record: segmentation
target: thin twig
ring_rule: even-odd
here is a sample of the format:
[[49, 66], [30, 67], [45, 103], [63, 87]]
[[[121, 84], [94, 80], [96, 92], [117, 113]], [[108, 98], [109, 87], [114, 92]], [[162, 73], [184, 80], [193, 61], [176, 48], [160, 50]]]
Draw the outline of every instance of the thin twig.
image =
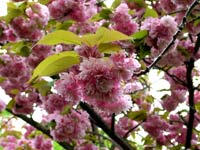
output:
[[169, 50], [174, 43], [176, 39], [181, 32], [184, 28], [186, 24], [187, 18], [190, 14], [193, 8], [198, 4], [199, 4], [198, 0], [195, 0], [190, 6], [187, 10], [179, 26], [178, 25], [178, 29], [177, 31], [173, 36], [171, 40], [168, 45], [167, 45], [165, 49], [162, 50], [162, 51], [156, 58], [146, 69], [139, 72], [140, 73], [135, 73], [134, 76], [139, 76], [145, 74], [151, 70], [162, 58]]
[[[44, 134], [51, 138], [52, 140], [53, 138], [50, 133], [50, 130], [46, 128], [37, 122], [33, 120], [33, 119], [26, 116], [27, 115], [17, 114], [13, 113], [12, 110], [11, 110], [7, 108], [6, 107], [6, 111], [7, 111], [13, 115], [21, 119], [27, 123], [28, 123], [35, 128], [40, 131]], [[73, 150], [73, 147], [67, 143], [65, 142], [58, 142], [57, 140], [57, 143], [67, 150]]]

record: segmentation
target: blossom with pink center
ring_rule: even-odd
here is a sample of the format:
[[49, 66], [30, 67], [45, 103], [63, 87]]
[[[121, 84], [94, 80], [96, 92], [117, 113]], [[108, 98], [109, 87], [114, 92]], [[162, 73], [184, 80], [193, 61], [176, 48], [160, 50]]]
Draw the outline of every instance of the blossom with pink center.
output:
[[129, 9], [126, 3], [121, 3], [116, 9], [115, 13], [111, 16], [111, 19], [113, 23], [112, 28], [121, 32], [125, 34], [130, 35], [134, 33], [138, 30], [138, 24], [132, 20], [132, 18], [130, 14], [128, 13]]
[[50, 18], [50, 14], [47, 6], [43, 5], [39, 3], [35, 3], [29, 7], [25, 10], [26, 14], [31, 20], [35, 20], [37, 22], [38, 26], [42, 27], [46, 26]]
[[93, 104], [102, 110], [104, 110], [111, 113], [119, 113], [123, 111], [128, 111], [130, 108], [131, 110], [132, 104], [133, 106], [132, 101], [130, 95], [120, 95], [117, 100], [109, 102], [110, 101], [97, 101], [93, 102]]
[[126, 80], [130, 80], [133, 74], [133, 72], [139, 69], [141, 65], [140, 64], [133, 56], [127, 57], [125, 51], [121, 51], [121, 52], [111, 55], [111, 59], [113, 62], [116, 68], [116, 73], [119, 77], [120, 78], [121, 78], [126, 81]]
[[86, 45], [80, 45], [82, 46], [77, 46], [75, 47], [75, 51], [78, 52], [79, 55], [83, 57], [90, 58], [88, 57], [100, 58], [104, 55], [100, 53], [97, 47], [97, 46], [90, 47]]
[[[20, 16], [15, 18], [11, 21], [11, 25], [18, 37], [19, 36], [21, 38], [26, 39], [32, 41], [37, 41], [44, 35], [43, 31], [38, 28], [38, 25], [36, 21], [34, 20], [32, 20], [28, 18], [26, 19]], [[19, 25], [20, 23], [20, 27]]]
[[56, 124], [55, 128], [51, 131], [51, 134], [55, 140], [60, 141], [73, 142], [71, 141], [76, 140], [84, 138], [86, 130], [88, 130], [90, 126], [89, 120], [88, 117], [89, 117], [87, 113], [82, 111], [78, 111], [72, 110], [71, 111], [69, 114], [61, 116], [62, 115], [57, 115], [57, 117], [53, 119], [56, 121]]
[[113, 62], [109, 59], [104, 58], [100, 59], [94, 58], [90, 58], [88, 59], [84, 59], [82, 63], [80, 65], [80, 70], [79, 77], [80, 81], [83, 91], [84, 100], [89, 101], [87, 102], [104, 101], [108, 102], [110, 101], [114, 101], [118, 99], [122, 92], [119, 78], [116, 75], [116, 73]]
[[71, 31], [75, 33], [79, 33], [77, 34], [82, 35], [89, 33], [95, 33], [98, 27], [100, 27], [101, 23], [102, 22], [91, 22], [87, 21], [89, 22], [77, 22], [73, 24], [73, 25], [69, 27], [69, 31]]
[[148, 18], [143, 21], [141, 26], [141, 30], [147, 30], [149, 33], [149, 35], [147, 39], [146, 38], [146, 43], [150, 46], [152, 46], [158, 49], [159, 50], [163, 49], [169, 42], [170, 41], [177, 30], [177, 24], [172, 16], [164, 16], [160, 19], [156, 18]]
[[54, 54], [54, 53], [51, 46], [41, 45], [37, 45], [33, 47], [31, 53], [27, 58], [28, 63], [31, 67], [35, 68], [40, 62], [50, 55]]
[[15, 103], [13, 108], [12, 108], [14, 113], [19, 114], [29, 114], [33, 112], [34, 111], [33, 106], [34, 103], [38, 103], [40, 101], [39, 98], [38, 94], [36, 93], [32, 93], [22, 94], [20, 93], [16, 95], [15, 98]]
[[80, 0], [75, 1], [71, 0], [52, 0], [48, 5], [50, 12], [51, 16], [56, 19], [62, 21], [64, 21], [68, 19], [72, 19], [78, 22], [83, 22], [90, 18], [92, 16], [97, 13], [97, 9], [96, 2], [95, 0], [88, 0], [90, 1]]
[[170, 85], [172, 90], [185, 90], [186, 88], [183, 84], [182, 86], [182, 82], [185, 82], [186, 82], [186, 67], [184, 66], [179, 66], [175, 68], [173, 68], [168, 71], [169, 73], [170, 74], [174, 76], [181, 81], [181, 82], [179, 82], [175, 80], [171, 79], [173, 78], [171, 77], [166, 74], [165, 77], [166, 80], [169, 81]]
[[169, 112], [175, 109], [178, 105], [180, 103], [184, 102], [186, 99], [186, 91], [184, 90], [173, 90], [171, 96], [165, 96], [163, 99], [162, 104], [163, 108], [167, 110]]
[[74, 149], [77, 150], [98, 150], [98, 147], [95, 145], [91, 143], [83, 143], [79, 145]]
[[169, 124], [164, 120], [159, 117], [161, 116], [155, 115], [150, 115], [152, 116], [148, 116], [146, 121], [143, 124], [144, 131], [145, 129], [149, 134], [155, 138], [158, 138], [161, 134], [162, 136], [163, 132], [169, 128]]
[[138, 124], [134, 121], [126, 117], [122, 117], [122, 119], [121, 117], [116, 125], [115, 129], [117, 134], [118, 134], [123, 137], [132, 129]]
[[42, 100], [45, 110], [49, 113], [53, 113], [55, 111], [62, 111], [63, 109], [67, 104], [67, 102], [64, 97], [61, 96], [57, 94], [49, 94], [49, 95], [42, 98]]
[[6, 23], [2, 21], [0, 21], [0, 32], [1, 30], [0, 35], [0, 43], [6, 43], [8, 41], [14, 42], [18, 39], [17, 38], [13, 30], [13, 29], [6, 25]]
[[160, 0], [160, 4], [161, 8], [165, 10], [167, 13], [175, 11], [177, 7], [176, 2], [175, 4], [173, 0]]
[[40, 135], [39, 135], [35, 137], [33, 142], [34, 148], [38, 149], [39, 150], [52, 150], [52, 144], [50, 139], [45, 139], [44, 136]]
[[135, 92], [139, 90], [143, 89], [143, 87], [141, 83], [137, 81], [133, 81], [135, 82], [129, 82], [126, 84], [125, 85], [123, 88], [124, 88], [124, 93], [128, 94], [131, 93]]
[[64, 73], [60, 75], [60, 79], [55, 82], [55, 89], [57, 90], [58, 94], [59, 94], [63, 97], [64, 97], [67, 102], [72, 102], [74, 104], [78, 103], [81, 100], [82, 96], [82, 90], [76, 75], [75, 75], [72, 73]]

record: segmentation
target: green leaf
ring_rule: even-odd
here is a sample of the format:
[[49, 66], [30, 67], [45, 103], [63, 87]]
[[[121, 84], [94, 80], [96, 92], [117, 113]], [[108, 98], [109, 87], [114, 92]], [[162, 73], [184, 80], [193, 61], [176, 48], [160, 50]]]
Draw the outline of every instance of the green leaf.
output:
[[5, 77], [1, 77], [0, 75], [0, 83], [2, 83], [7, 79]]
[[135, 33], [132, 35], [131, 35], [133, 38], [133, 40], [141, 40], [148, 36], [148, 31], [146, 30], [142, 30], [140, 31], [139, 31]]
[[153, 9], [148, 7], [147, 7], [143, 17], [146, 18], [150, 17], [157, 18], [158, 16], [157, 12]]
[[75, 44], [79, 45], [81, 44], [81, 40], [79, 36], [78, 36], [72, 32], [63, 30], [59, 30], [55, 31], [51, 33], [50, 33], [42, 38], [37, 44], [51, 45], [62, 44], [60, 43], [67, 44]]
[[133, 38], [131, 37], [126, 35], [118, 31], [114, 30], [110, 30], [104, 27], [100, 27], [97, 31], [96, 33], [100, 38], [98, 42], [99, 44], [103, 43], [107, 43], [116, 41], [125, 40], [129, 40]]
[[112, 11], [109, 9], [102, 9], [100, 12], [93, 16], [90, 20], [93, 21], [98, 21], [103, 19], [107, 20], [110, 19], [110, 14], [112, 14]]
[[116, 8], [121, 4], [121, 0], [114, 0], [114, 1], [111, 6], [111, 8], [115, 9]]
[[39, 80], [41, 81], [37, 81], [37, 82], [33, 84], [33, 87], [37, 89], [39, 92], [39, 94], [40, 92], [42, 96], [46, 96], [50, 91], [51, 89], [51, 85], [49, 84], [50, 83], [44, 80]]
[[58, 144], [57, 142], [53, 141], [53, 150], [63, 150], [63, 147]]
[[142, 45], [142, 43], [139, 47], [139, 50], [138, 55], [140, 60], [144, 58], [149, 55], [150, 55], [151, 51], [150, 47], [146, 45]]
[[51, 0], [38, 0], [39, 3], [45, 5]]
[[81, 37], [82, 43], [83, 43], [91, 47], [92, 47], [98, 44], [98, 42], [100, 38], [101, 37], [95, 34], [86, 34]]
[[8, 49], [9, 49], [14, 53], [18, 55], [26, 57], [29, 56], [30, 52], [31, 54], [30, 43], [24, 41], [20, 41], [20, 42], [13, 43], [9, 43], [4, 45], [3, 48]]
[[147, 117], [147, 112], [144, 110], [141, 110], [137, 111], [129, 111], [127, 115], [128, 115], [128, 119], [129, 118], [136, 121], [142, 121], [146, 119]]
[[72, 51], [67, 51], [63, 52], [56, 54], [50, 56], [45, 59], [34, 69], [33, 74], [31, 78], [28, 82], [29, 83], [31, 83], [35, 81], [38, 77], [45, 76], [51, 76], [59, 73], [69, 68], [74, 65], [79, 63], [79, 56], [76, 52]]
[[13, 108], [16, 102], [14, 102], [16, 101], [12, 99], [12, 101], [11, 99], [9, 103], [8, 103], [6, 108], [11, 109]]
[[56, 29], [59, 30], [66, 30], [75, 22], [73, 20], [70, 20], [66, 21], [62, 23], [58, 22], [56, 26]]
[[118, 45], [110, 43], [103, 43], [99, 45], [98, 48], [101, 53], [110, 53], [117, 52], [121, 50], [121, 47]]
[[69, 114], [72, 106], [71, 105], [67, 105], [62, 109], [64, 110], [60, 113], [63, 115]]
[[183, 47], [178, 45], [177, 48], [177, 49], [181, 54], [187, 58], [189, 58], [190, 54], [187, 49]]
[[7, 5], [7, 15], [5, 17], [1, 17], [7, 22], [5, 23], [8, 23], [14, 18], [18, 16], [20, 16], [24, 14], [25, 7], [23, 6], [27, 4], [26, 3], [22, 3], [22, 4], [18, 6], [11, 2], [8, 2]]
[[1, 112], [1, 116], [4, 116], [2, 117], [7, 118], [11, 116], [11, 113], [6, 110], [4, 110]]

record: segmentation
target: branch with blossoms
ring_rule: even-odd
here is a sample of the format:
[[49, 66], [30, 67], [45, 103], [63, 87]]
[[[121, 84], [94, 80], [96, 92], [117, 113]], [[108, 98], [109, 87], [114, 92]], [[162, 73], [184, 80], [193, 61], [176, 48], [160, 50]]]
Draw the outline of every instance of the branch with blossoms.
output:
[[[7, 111], [12, 114], [12, 115], [17, 117], [21, 119], [35, 128], [40, 131], [44, 134], [51, 138], [52, 140], [53, 138], [50, 133], [50, 130], [43, 126], [39, 123], [35, 121], [31, 118], [30, 118], [25, 115], [20, 114], [16, 114], [11, 110], [7, 108], [6, 107], [6, 111]], [[60, 142], [58, 141], [56, 142], [64, 148], [68, 150], [73, 150], [73, 147], [67, 143], [65, 142]]]
[[181, 23], [179, 24], [178, 29], [174, 35], [173, 36], [170, 42], [169, 43], [155, 59], [146, 69], [139, 72], [140, 73], [135, 73], [134, 76], [138, 76], [148, 73], [162, 58], [170, 49], [173, 45], [175, 41], [181, 32], [184, 28], [186, 24], [187, 20], [187, 18], [190, 14], [194, 7], [199, 4], [199, 0], [195, 0], [188, 8], [185, 14], [182, 19]]
[[80, 106], [86, 111], [95, 122], [97, 126], [98, 126], [113, 140], [115, 144], [119, 146], [121, 149], [128, 150], [132, 150], [132, 147], [121, 137], [114, 132], [113, 131], [113, 130], [109, 128], [106, 124], [101, 118], [88, 104], [84, 102], [80, 102]]

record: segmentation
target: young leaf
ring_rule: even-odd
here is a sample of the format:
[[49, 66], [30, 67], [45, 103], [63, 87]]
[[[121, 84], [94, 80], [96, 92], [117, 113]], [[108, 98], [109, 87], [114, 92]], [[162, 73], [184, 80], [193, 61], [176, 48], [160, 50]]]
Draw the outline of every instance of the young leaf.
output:
[[50, 83], [44, 80], [41, 80], [33, 84], [33, 87], [37, 89], [41, 94], [42, 96], [46, 96], [48, 93], [48, 91], [49, 93], [51, 89], [51, 85], [49, 84]]
[[143, 17], [146, 18], [150, 17], [157, 18], [158, 16], [157, 12], [153, 9], [148, 7], [147, 6], [145, 13]]
[[142, 30], [137, 32], [130, 36], [134, 37], [133, 38], [133, 40], [141, 40], [147, 36], [148, 35], [148, 31], [146, 30]]
[[122, 49], [121, 48], [119, 45], [118, 45], [110, 43], [102, 43], [104, 44], [100, 44], [98, 48], [101, 53], [108, 53], [117, 52]]
[[127, 116], [128, 114], [128, 118], [129, 118], [136, 121], [142, 121], [146, 119], [147, 118], [147, 114], [145, 110], [141, 110], [137, 111], [132, 111], [128, 112]]
[[100, 12], [93, 16], [90, 20], [93, 21], [98, 21], [103, 19], [107, 20], [110, 19], [110, 14], [112, 14], [112, 11], [109, 9], [102, 9]]
[[121, 4], [121, 0], [114, 0], [114, 1], [111, 6], [111, 8], [115, 9], [116, 8]]
[[10, 2], [8, 2], [7, 5], [7, 12], [8, 12], [6, 16], [2, 18], [8, 23], [14, 18], [18, 16], [23, 15], [23, 11], [17, 7], [14, 3]]
[[71, 67], [72, 65], [80, 63], [79, 62], [79, 56], [76, 52], [72, 51], [65, 51], [67, 52], [63, 52], [56, 54], [50, 56], [45, 59], [34, 69], [33, 74], [31, 78], [28, 82], [29, 83], [31, 83], [35, 81], [38, 77], [45, 76], [51, 76], [59, 73]]
[[101, 37], [98, 42], [99, 44], [103, 43], [107, 43], [121, 40], [128, 40], [133, 38], [131, 37], [126, 35], [118, 31], [114, 30], [110, 30], [104, 27], [100, 27], [97, 31], [96, 34], [100, 36], [98, 37]]
[[58, 30], [56, 31], [51, 33], [43, 37], [37, 44], [52, 45], [63, 43], [66, 44], [75, 44], [79, 45], [81, 44], [81, 40], [80, 37], [73, 33], [69, 31], [62, 30]]
[[91, 47], [93, 47], [95, 44], [96, 46], [100, 38], [101, 37], [96, 34], [86, 34], [82, 36], [81, 39], [82, 43], [83, 43]]

